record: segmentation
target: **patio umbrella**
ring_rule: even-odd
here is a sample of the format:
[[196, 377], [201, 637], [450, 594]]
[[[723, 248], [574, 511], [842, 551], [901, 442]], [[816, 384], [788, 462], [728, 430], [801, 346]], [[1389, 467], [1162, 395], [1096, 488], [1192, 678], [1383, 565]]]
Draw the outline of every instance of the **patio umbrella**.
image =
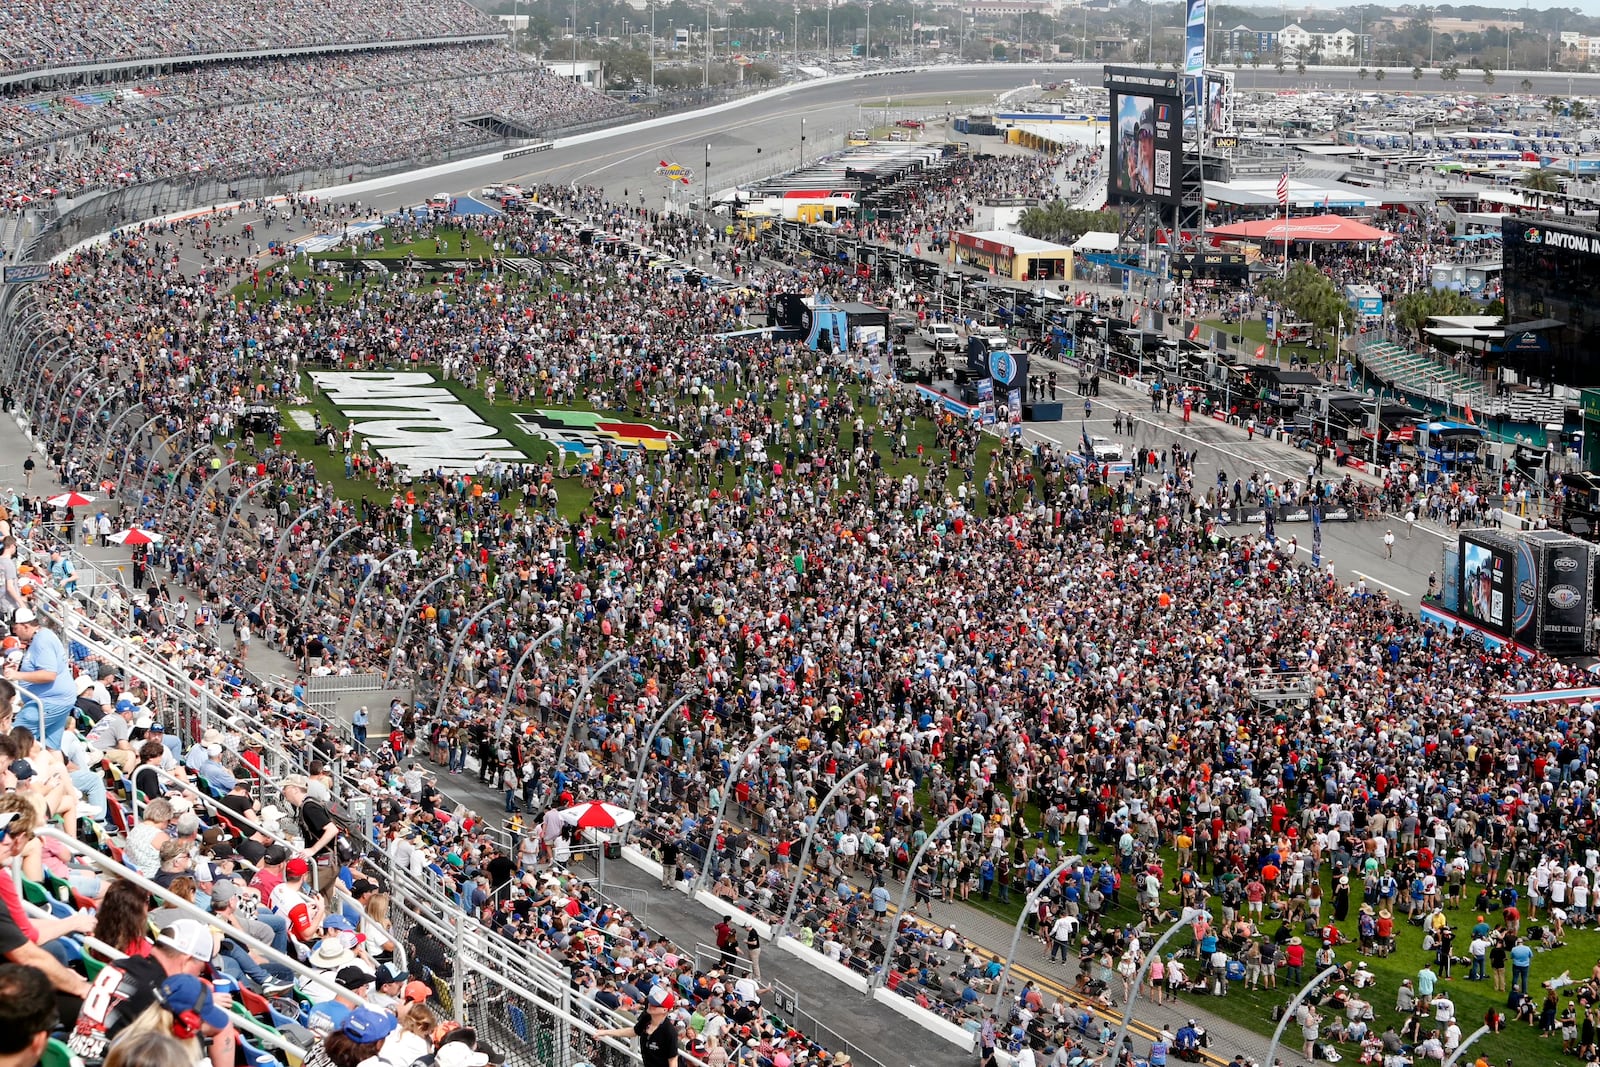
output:
[[94, 502], [96, 498], [70, 491], [47, 499], [47, 503], [53, 507], [70, 508], [84, 507]]
[[560, 814], [563, 820], [573, 824], [580, 829], [592, 829], [600, 831], [604, 834], [597, 863], [597, 889], [604, 887], [604, 868], [607, 848], [613, 831], [626, 825], [635, 819], [635, 812], [606, 802], [593, 801], [583, 803], [561, 810]]
[[126, 546], [147, 545], [157, 543], [163, 540], [163, 535], [157, 532], [136, 528], [131, 528], [110, 535], [109, 540]]
[[621, 828], [635, 819], [635, 813], [613, 804], [595, 801], [582, 803], [569, 808], [563, 809], [560, 813], [564, 821], [571, 823], [581, 829], [592, 829], [609, 830]]

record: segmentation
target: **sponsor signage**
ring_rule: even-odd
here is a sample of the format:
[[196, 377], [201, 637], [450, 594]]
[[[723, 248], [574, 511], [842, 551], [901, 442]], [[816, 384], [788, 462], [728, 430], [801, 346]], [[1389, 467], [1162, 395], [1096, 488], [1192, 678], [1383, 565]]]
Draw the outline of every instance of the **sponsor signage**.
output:
[[528, 456], [427, 373], [351, 372], [313, 371], [310, 376], [331, 402], [349, 421], [350, 429], [368, 441], [372, 450], [411, 477], [422, 477], [438, 469], [453, 473], [478, 472], [485, 461], [520, 463], [528, 461]]
[[5, 284], [25, 284], [42, 282], [49, 278], [49, 263], [26, 263], [7, 266], [3, 267], [3, 279]]
[[1524, 244], [1588, 255], [1600, 255], [1600, 233], [1566, 230], [1548, 224], [1532, 225], [1515, 221], [1508, 217], [1503, 224], [1503, 232], [1506, 236], [1518, 238]]

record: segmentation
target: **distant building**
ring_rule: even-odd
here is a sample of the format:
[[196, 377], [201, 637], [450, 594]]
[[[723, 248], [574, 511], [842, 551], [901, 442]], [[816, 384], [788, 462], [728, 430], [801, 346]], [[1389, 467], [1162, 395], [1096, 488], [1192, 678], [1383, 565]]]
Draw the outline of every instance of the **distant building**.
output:
[[1277, 59], [1281, 51], [1282, 57], [1288, 62], [1311, 61], [1332, 62], [1355, 61], [1370, 54], [1370, 36], [1335, 23], [1296, 22], [1283, 27], [1259, 27], [1240, 25], [1224, 31], [1224, 58], [1237, 60], [1264, 59]]
[[1568, 61], [1600, 58], [1600, 36], [1592, 36], [1570, 31], [1563, 31], [1559, 36], [1559, 47], [1558, 60]]

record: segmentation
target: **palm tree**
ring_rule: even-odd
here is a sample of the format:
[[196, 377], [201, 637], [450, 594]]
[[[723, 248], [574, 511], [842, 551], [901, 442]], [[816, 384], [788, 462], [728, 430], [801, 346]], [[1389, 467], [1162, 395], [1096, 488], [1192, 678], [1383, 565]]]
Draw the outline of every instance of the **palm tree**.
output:
[[1483, 80], [1485, 85], [1493, 85], [1496, 77], [1494, 71], [1491, 69], [1485, 69], [1483, 73]]
[[1364, 67], [1359, 68], [1357, 74], [1359, 79], [1364, 80], [1366, 79], [1369, 73], [1368, 68]]
[[1525, 174], [1520, 183], [1521, 188], [1529, 195], [1535, 209], [1540, 206], [1544, 194], [1554, 193], [1560, 191], [1560, 183], [1557, 175], [1552, 171], [1542, 169]]
[[1531, 79], [1523, 78], [1519, 84], [1520, 91], [1524, 93], [1530, 93], [1534, 87]]
[[1591, 109], [1583, 100], [1575, 99], [1570, 102], [1568, 111], [1572, 119], [1576, 122], [1581, 122], [1589, 118], [1591, 114]]
[[1411, 73], [1414, 81], [1420, 81], [1423, 75], [1423, 69], [1419, 66], [1414, 66]]
[[1375, 80], [1380, 82], [1384, 80], [1386, 76], [1386, 72], [1383, 68], [1379, 68], [1374, 73]]

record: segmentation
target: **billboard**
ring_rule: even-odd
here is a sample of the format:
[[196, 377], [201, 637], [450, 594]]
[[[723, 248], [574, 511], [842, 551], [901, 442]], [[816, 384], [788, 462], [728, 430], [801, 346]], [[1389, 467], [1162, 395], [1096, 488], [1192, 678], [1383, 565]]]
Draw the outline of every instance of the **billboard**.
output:
[[1466, 619], [1503, 635], [1508, 635], [1512, 626], [1513, 586], [1512, 554], [1506, 546], [1484, 542], [1488, 539], [1479, 535], [1463, 535], [1461, 542], [1460, 614]]
[[1587, 649], [1587, 626], [1592, 597], [1590, 582], [1592, 572], [1590, 545], [1574, 538], [1547, 545], [1541, 569], [1538, 644], [1543, 651], [1558, 655], [1584, 653]]
[[1155, 70], [1107, 67], [1104, 71], [1112, 118], [1110, 199], [1114, 202], [1158, 201], [1174, 205], [1180, 198], [1178, 175], [1181, 170], [1182, 138], [1182, 95], [1179, 74]]

